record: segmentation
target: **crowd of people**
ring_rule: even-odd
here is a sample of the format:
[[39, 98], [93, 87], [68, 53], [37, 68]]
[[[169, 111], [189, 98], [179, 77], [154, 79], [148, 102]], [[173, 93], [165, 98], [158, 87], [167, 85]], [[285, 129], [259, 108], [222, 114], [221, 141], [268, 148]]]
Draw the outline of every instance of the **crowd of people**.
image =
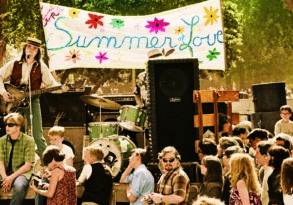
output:
[[[197, 199], [193, 204], [198, 205], [216, 205], [220, 204], [235, 205], [288, 205], [293, 203], [293, 148], [291, 131], [293, 124], [290, 118], [293, 110], [287, 105], [281, 107], [280, 111], [282, 119], [276, 123], [275, 136], [266, 130], [258, 128], [253, 129], [249, 124], [242, 122], [234, 127], [230, 135], [221, 137], [217, 145], [212, 138], [203, 138], [199, 145], [199, 161], [196, 165], [196, 177], [199, 188]], [[18, 113], [11, 113], [4, 117], [6, 128], [6, 135], [0, 138], [0, 174], [2, 178], [1, 185], [4, 192], [12, 190], [13, 194], [11, 204], [21, 204], [29, 186], [36, 192], [36, 204], [40, 205], [45, 204], [50, 205], [57, 204], [72, 205], [77, 204], [76, 186], [83, 185], [85, 190], [81, 199], [83, 205], [104, 204], [109, 204], [113, 187], [113, 180], [111, 172], [104, 163], [104, 154], [102, 148], [92, 145], [85, 147], [83, 157], [85, 164], [78, 179], [72, 163], [74, 156], [70, 147], [62, 144], [65, 131], [63, 127], [57, 126], [52, 127], [48, 132], [50, 145], [46, 148], [42, 155], [42, 160], [44, 168], [33, 175], [38, 175], [41, 179], [37, 185], [35, 179], [31, 180], [32, 168], [36, 158], [35, 153], [35, 143], [33, 138], [25, 134], [21, 130], [25, 123], [24, 117]], [[120, 183], [128, 183], [127, 196], [131, 204], [189, 204], [190, 180], [180, 162], [182, 158], [174, 146], [166, 146], [158, 155], [158, 166], [161, 172], [161, 178], [156, 182], [151, 172], [147, 169], [148, 155], [147, 150], [140, 148], [135, 148], [130, 156], [128, 166], [121, 175]]]

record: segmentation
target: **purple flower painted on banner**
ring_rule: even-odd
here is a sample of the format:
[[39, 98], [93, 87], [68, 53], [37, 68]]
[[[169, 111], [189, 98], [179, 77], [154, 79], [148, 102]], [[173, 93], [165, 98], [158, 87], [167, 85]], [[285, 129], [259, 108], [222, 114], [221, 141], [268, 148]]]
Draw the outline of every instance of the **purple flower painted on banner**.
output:
[[106, 57], [107, 52], [101, 53], [103, 52], [100, 52], [94, 57], [99, 61], [100, 65], [103, 61], [108, 59], [107, 55]]
[[149, 32], [152, 33], [150, 32], [155, 32], [157, 34], [159, 31], [164, 32], [165, 32], [165, 27], [169, 25], [170, 24], [169, 22], [165, 22], [164, 19], [157, 19], [155, 16], [154, 21], [147, 21], [148, 23], [149, 24], [144, 27], [151, 29], [150, 30]]

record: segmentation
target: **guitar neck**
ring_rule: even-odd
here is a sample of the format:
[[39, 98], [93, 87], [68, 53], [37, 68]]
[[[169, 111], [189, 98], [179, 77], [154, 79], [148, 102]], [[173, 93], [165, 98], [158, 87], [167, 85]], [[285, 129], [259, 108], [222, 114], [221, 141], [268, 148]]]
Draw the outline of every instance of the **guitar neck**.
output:
[[[48, 88], [40, 90], [37, 90], [31, 91], [31, 96], [40, 95], [44, 93], [53, 91], [58, 89], [62, 86], [56, 86], [54, 87]], [[29, 92], [26, 92], [25, 95], [27, 97], [29, 96]]]

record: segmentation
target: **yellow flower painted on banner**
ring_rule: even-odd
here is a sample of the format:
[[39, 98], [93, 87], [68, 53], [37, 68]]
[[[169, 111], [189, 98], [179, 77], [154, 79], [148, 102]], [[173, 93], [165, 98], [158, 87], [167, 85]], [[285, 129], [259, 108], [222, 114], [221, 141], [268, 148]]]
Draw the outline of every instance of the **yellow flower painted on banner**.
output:
[[72, 18], [77, 18], [80, 11], [78, 9], [72, 8], [69, 10], [69, 16]]
[[185, 30], [183, 26], [180, 26], [175, 29], [175, 34], [178, 35], [184, 33]]
[[204, 6], [205, 14], [204, 18], [206, 19], [205, 24], [206, 25], [211, 24], [209, 25], [213, 25], [216, 21], [217, 23], [217, 21], [219, 17], [217, 14], [219, 10], [220, 9], [213, 9], [211, 5], [210, 9], [209, 10], [206, 6], [205, 8]]

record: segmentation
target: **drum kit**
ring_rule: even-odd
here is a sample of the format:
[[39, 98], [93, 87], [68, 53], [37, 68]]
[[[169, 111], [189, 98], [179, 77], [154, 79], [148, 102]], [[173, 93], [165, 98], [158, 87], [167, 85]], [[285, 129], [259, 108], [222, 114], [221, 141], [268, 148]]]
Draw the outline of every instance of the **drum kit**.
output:
[[[133, 132], [144, 132], [145, 124], [147, 115], [144, 110], [135, 106], [129, 105], [121, 105], [115, 102], [100, 96], [94, 94], [90, 95], [85, 95], [80, 97], [83, 102], [90, 105], [100, 108], [99, 115], [100, 113], [99, 122], [92, 122], [88, 123], [89, 136], [92, 142], [91, 141], [90, 145], [97, 146], [101, 147], [104, 153], [104, 161], [106, 165], [110, 168], [112, 172], [112, 176], [115, 177], [119, 174], [119, 172], [126, 168], [128, 160], [132, 153], [132, 150], [136, 148], [136, 146], [129, 138], [119, 134], [120, 128]], [[101, 122], [101, 113], [101, 109], [114, 110], [119, 110], [119, 115], [116, 122]]]

